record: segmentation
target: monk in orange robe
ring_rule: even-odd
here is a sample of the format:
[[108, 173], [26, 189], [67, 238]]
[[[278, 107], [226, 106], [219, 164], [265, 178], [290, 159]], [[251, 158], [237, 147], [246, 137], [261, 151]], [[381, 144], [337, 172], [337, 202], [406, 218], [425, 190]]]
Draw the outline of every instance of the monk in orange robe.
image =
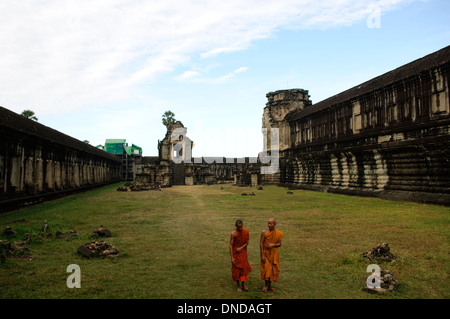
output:
[[[237, 291], [240, 292], [244, 291], [248, 291], [248, 289], [245, 285], [245, 281], [249, 279], [248, 275], [252, 270], [247, 257], [247, 247], [249, 240], [249, 233], [248, 229], [243, 228], [243, 223], [241, 220], [237, 220], [235, 224], [236, 228], [232, 232], [230, 238], [230, 246], [229, 244], [232, 266], [232, 279], [236, 281], [237, 285]], [[241, 281], [241, 286], [239, 284]]]
[[272, 282], [277, 282], [279, 277], [280, 269], [280, 264], [278, 248], [281, 247], [281, 240], [284, 234], [280, 231], [275, 228], [276, 223], [275, 219], [272, 218], [268, 220], [268, 229], [263, 230], [261, 234], [260, 241], [261, 272], [261, 280], [265, 280], [265, 285], [262, 291], [264, 292], [271, 291], [276, 291], [271, 285]]

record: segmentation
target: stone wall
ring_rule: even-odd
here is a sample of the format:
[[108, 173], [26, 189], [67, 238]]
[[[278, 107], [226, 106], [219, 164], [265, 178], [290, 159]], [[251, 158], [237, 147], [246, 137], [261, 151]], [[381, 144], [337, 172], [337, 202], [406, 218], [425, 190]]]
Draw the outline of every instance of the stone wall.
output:
[[255, 185], [260, 183], [261, 179], [259, 175], [261, 165], [256, 157], [252, 158], [199, 157], [195, 158], [191, 156], [193, 143], [186, 135], [187, 131], [182, 122], [178, 121], [166, 126], [167, 130], [164, 138], [158, 142], [158, 156], [148, 157], [143, 157], [140, 161], [136, 163], [136, 179], [138, 182], [155, 184], [165, 187], [176, 185], [190, 185], [223, 183], [227, 182], [239, 185]]
[[189, 185], [212, 184], [229, 182], [238, 185], [254, 185], [259, 184], [260, 179], [259, 175], [260, 169], [260, 165], [255, 158], [210, 158], [206, 157], [196, 158], [192, 158], [191, 163], [184, 163], [176, 164], [171, 161], [160, 161], [158, 157], [143, 157], [141, 161], [137, 166], [137, 181], [147, 183], [152, 183], [164, 186], [181, 185]]
[[63, 193], [67, 191], [102, 185], [120, 180], [120, 174], [121, 162], [109, 154], [96, 148], [22, 116], [1, 107], [0, 109], [0, 205], [6, 205], [6, 203], [19, 203], [22, 198], [30, 199], [34, 196], [42, 197], [47, 194]]
[[[449, 88], [450, 46], [314, 105], [307, 98], [307, 91], [295, 89], [293, 95], [288, 95], [286, 90], [271, 92], [263, 115], [263, 127], [280, 127], [280, 169], [279, 174], [263, 177], [268, 180], [292, 187], [405, 200], [450, 204], [450, 137]], [[292, 98], [300, 91], [305, 93], [294, 103]], [[278, 96], [276, 102], [272, 96]]]

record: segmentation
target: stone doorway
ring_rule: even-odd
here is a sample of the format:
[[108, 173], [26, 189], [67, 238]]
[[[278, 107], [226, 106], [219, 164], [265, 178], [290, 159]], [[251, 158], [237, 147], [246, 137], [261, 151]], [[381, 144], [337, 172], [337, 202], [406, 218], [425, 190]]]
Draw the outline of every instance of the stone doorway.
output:
[[173, 169], [172, 181], [172, 185], [185, 185], [185, 164], [183, 163], [179, 164], [174, 164]]

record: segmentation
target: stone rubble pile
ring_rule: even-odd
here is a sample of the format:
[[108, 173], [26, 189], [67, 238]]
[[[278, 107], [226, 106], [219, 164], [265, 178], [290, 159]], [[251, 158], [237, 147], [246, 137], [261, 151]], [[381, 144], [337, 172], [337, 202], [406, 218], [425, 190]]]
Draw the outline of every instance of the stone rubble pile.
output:
[[[7, 257], [29, 257], [24, 254], [31, 251], [27, 246], [32, 240], [41, 240], [45, 238], [52, 238], [59, 239], [64, 238], [68, 240], [78, 236], [75, 228], [71, 231], [66, 233], [62, 233], [61, 231], [56, 231], [54, 238], [50, 230], [50, 228], [46, 220], [41, 229], [38, 234], [32, 233], [24, 233], [24, 240], [18, 240], [12, 241], [0, 240], [0, 260], [3, 264]], [[9, 238], [17, 235], [16, 231], [15, 231], [8, 225], [1, 233]], [[25, 222], [27, 219], [23, 219], [13, 222]]]
[[[60, 239], [64, 238], [67, 240], [69, 240], [74, 237], [76, 237], [79, 235], [76, 233], [76, 229], [74, 229], [69, 232], [65, 233], [63, 233], [60, 231], [56, 231], [55, 234], [54, 238], [56, 239]], [[50, 233], [50, 228], [47, 221], [45, 220], [43, 225], [38, 235], [42, 238], [53, 238], [53, 236], [51, 232]], [[35, 234], [31, 234], [31, 235], [27, 233], [28, 234], [25, 234], [26, 239], [28, 236], [30, 239], [36, 236]]]
[[[382, 243], [374, 247], [370, 250], [366, 251], [361, 254], [361, 257], [371, 262], [396, 262], [400, 257], [391, 253], [388, 243]], [[380, 268], [380, 288], [371, 288], [365, 287], [362, 289], [371, 293], [380, 293], [390, 292], [394, 290], [398, 287], [399, 283], [395, 278], [393, 274], [389, 270], [385, 270]]]
[[78, 237], [78, 234], [76, 233], [76, 229], [73, 229], [72, 231], [65, 233], [60, 232], [62, 231], [57, 231], [54, 238], [57, 239], [61, 239], [63, 238], [67, 240], [67, 241], [75, 237]]
[[8, 236], [12, 236], [16, 234], [17, 233], [13, 230], [12, 229], [10, 226], [8, 226], [4, 229], [3, 234], [3, 235]]
[[135, 184], [130, 186], [130, 190], [133, 191], [139, 191], [152, 190], [161, 191], [160, 187], [156, 184], [140, 183], [135, 183]]
[[380, 294], [393, 291], [398, 287], [399, 283], [395, 278], [393, 274], [388, 270], [381, 269], [380, 276], [380, 288], [374, 288], [364, 287], [363, 290], [371, 293]]
[[[11, 241], [11, 239], [7, 240], [0, 240], [0, 262], [4, 263], [7, 257], [29, 257], [24, 255], [31, 250], [25, 246], [33, 240], [36, 239], [41, 241], [46, 238], [63, 239], [69, 240], [79, 236], [75, 228], [68, 232], [64, 233], [60, 231], [56, 231], [55, 236], [50, 232], [50, 228], [46, 220], [44, 223], [38, 235], [35, 234], [25, 233], [23, 241], [19, 240]], [[78, 253], [89, 258], [97, 256], [116, 256], [120, 254], [116, 248], [110, 244], [103, 241], [98, 241], [92, 240], [91, 242], [81, 245], [77, 250]], [[111, 231], [101, 226], [93, 232], [91, 237], [95, 238], [104, 237], [112, 237]], [[1, 233], [9, 238], [18, 234], [8, 225]]]
[[118, 186], [117, 191], [127, 192], [129, 188], [130, 191], [143, 191], [152, 190], [161, 191], [161, 189], [160, 185], [156, 184], [145, 183], [133, 182], [126, 182], [123, 187], [119, 187]]
[[25, 252], [29, 252], [31, 250], [25, 245], [29, 242], [25, 241], [21, 241], [19, 240], [12, 243], [5, 241], [0, 240], [0, 262], [3, 263], [7, 257], [17, 256], [26, 254], [25, 253]]
[[93, 241], [84, 244], [80, 246], [77, 250], [78, 253], [88, 258], [113, 255], [118, 255], [119, 251], [112, 245], [106, 242], [102, 241], [97, 241], [93, 240]]
[[101, 226], [96, 230], [93, 232], [92, 236], [93, 238], [104, 237], [112, 237], [111, 231], [103, 227], [103, 225], [99, 225]]
[[393, 291], [398, 285], [398, 283], [394, 276], [389, 270], [385, 270], [381, 269], [381, 274], [380, 279], [381, 283], [380, 284], [381, 288], [385, 289], [389, 291]]
[[39, 235], [40, 236], [43, 238], [52, 238], [53, 236], [50, 231], [50, 227], [48, 225], [47, 221], [45, 220], [40, 232]]
[[[25, 246], [30, 242], [31, 238], [29, 234], [25, 234], [25, 241], [16, 240], [12, 242], [5, 240], [0, 240], [0, 262], [4, 263], [7, 257], [18, 256], [16, 257], [23, 255], [31, 250]], [[3, 230], [2, 234], [8, 237], [8, 238], [17, 234], [9, 225]]]
[[388, 244], [387, 243], [383, 243], [378, 245], [370, 250], [362, 253], [361, 256], [363, 259], [365, 258], [371, 261], [375, 259], [378, 260], [383, 261], [390, 262], [394, 261], [397, 257], [390, 252], [390, 248]]

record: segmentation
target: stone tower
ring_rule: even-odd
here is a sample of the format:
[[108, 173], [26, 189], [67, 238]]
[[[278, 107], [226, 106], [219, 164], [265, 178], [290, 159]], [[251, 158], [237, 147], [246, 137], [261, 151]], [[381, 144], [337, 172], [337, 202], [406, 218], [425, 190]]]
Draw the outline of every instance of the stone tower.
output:
[[173, 149], [174, 145], [179, 141], [177, 140], [172, 140], [171, 137], [174, 130], [178, 128], [184, 128], [184, 125], [179, 121], [176, 122], [168, 125], [167, 128], [166, 134], [163, 140], [162, 141], [158, 141], [159, 159], [162, 162], [166, 161], [168, 162], [173, 160]]
[[266, 94], [268, 101], [264, 110], [262, 122], [262, 128], [267, 128], [267, 136], [268, 150], [270, 150], [271, 141], [270, 138], [271, 133], [270, 132], [271, 128], [279, 128], [279, 136], [280, 150], [290, 147], [290, 135], [288, 122], [285, 121], [286, 115], [292, 112], [300, 111], [307, 107], [311, 106], [312, 102], [309, 98], [308, 91], [303, 89], [290, 89], [286, 90], [279, 90], [274, 92], [270, 92]]

